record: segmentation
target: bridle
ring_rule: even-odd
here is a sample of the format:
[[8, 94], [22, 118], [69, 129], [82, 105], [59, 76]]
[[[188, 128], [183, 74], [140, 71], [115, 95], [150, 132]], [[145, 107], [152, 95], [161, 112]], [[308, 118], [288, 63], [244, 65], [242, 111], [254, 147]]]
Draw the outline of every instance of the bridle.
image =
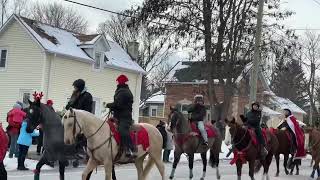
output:
[[[248, 131], [249, 131], [247, 127], [245, 133], [238, 142], [235, 142], [235, 137], [238, 131], [238, 128], [235, 128], [235, 132], [233, 137], [231, 137], [231, 144], [234, 146], [236, 146], [243, 142], [243, 141], [247, 135]], [[230, 131], [229, 133], [231, 134]]]
[[[76, 131], [77, 125], [80, 130], [78, 134], [81, 134], [83, 131], [81, 126], [78, 120], [77, 119], [76, 113], [74, 112], [73, 111], [73, 115], [70, 116], [70, 115], [67, 117], [72, 118], [73, 116], [73, 131], [72, 129], [74, 141], [76, 141]], [[89, 139], [96, 135], [106, 123], [109, 118], [111, 113], [109, 112], [107, 116], [101, 125], [94, 133], [89, 136], [86, 137], [86, 139]]]

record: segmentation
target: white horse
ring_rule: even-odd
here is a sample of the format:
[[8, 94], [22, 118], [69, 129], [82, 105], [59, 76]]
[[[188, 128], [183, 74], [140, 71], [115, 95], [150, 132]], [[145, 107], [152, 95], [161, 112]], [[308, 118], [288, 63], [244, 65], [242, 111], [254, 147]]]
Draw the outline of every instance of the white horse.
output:
[[[111, 180], [112, 166], [119, 151], [119, 147], [110, 129], [107, 119], [103, 121], [92, 114], [88, 112], [80, 110], [71, 109], [63, 116], [64, 132], [64, 140], [66, 144], [70, 144], [75, 143], [76, 135], [83, 133], [87, 140], [87, 147], [90, 158], [82, 175], [82, 180], [88, 180], [90, 177], [90, 173], [99, 165], [104, 165], [105, 171], [105, 180]], [[140, 123], [139, 125], [147, 130], [150, 144], [148, 150], [144, 151], [142, 146], [138, 145], [138, 151], [136, 154], [135, 163], [136, 169], [137, 167], [138, 180], [145, 180], [153, 165], [156, 164], [163, 180], [165, 180], [164, 165], [161, 158], [163, 141], [160, 132], [153, 126], [148, 124]], [[117, 162], [122, 162], [120, 163], [128, 162], [128, 160], [123, 154]], [[149, 155], [149, 159], [145, 167], [143, 165], [144, 160], [147, 155]]]

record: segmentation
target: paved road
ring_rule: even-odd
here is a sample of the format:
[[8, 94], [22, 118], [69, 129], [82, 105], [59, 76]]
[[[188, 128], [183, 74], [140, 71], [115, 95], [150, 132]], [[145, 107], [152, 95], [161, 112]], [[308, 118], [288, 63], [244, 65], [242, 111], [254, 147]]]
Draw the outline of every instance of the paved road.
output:
[[[274, 178], [275, 170], [275, 164], [272, 165], [270, 172], [270, 176], [271, 180], [307, 180], [311, 172], [311, 168], [307, 165], [311, 162], [307, 160], [303, 162], [301, 169], [300, 176], [286, 176], [282, 171], [279, 178]], [[135, 167], [132, 165], [123, 165], [116, 168], [116, 173], [119, 180], [135, 180], [137, 179]], [[222, 176], [221, 180], [229, 180], [236, 179], [236, 170], [234, 166], [229, 165], [228, 161], [221, 162], [220, 171]], [[21, 180], [23, 177], [23, 180], [33, 180], [33, 175], [31, 171], [22, 173], [23, 172], [12, 171], [8, 171], [8, 180]], [[79, 168], [75, 169], [71, 168], [66, 170], [66, 180], [80, 180], [83, 168]], [[177, 170], [176, 175], [176, 180], [186, 180], [188, 176], [188, 167], [186, 163], [181, 163]], [[41, 178], [41, 180], [58, 180], [58, 170], [54, 169], [56, 170], [43, 171]], [[201, 174], [202, 170], [202, 164], [196, 161], [194, 171], [194, 179], [200, 179]], [[104, 170], [101, 168], [99, 168], [97, 174], [93, 174], [91, 179], [96, 180], [104, 180]], [[160, 180], [160, 176], [154, 167], [151, 173], [147, 179], [158, 180]], [[209, 168], [207, 174], [207, 178], [205, 179], [215, 180], [216, 178], [214, 169]], [[248, 175], [248, 170], [247, 164], [243, 170], [244, 175], [242, 180], [249, 180]], [[166, 174], [168, 174], [171, 169], [171, 165], [166, 163]], [[257, 174], [255, 179], [261, 179], [261, 174]]]

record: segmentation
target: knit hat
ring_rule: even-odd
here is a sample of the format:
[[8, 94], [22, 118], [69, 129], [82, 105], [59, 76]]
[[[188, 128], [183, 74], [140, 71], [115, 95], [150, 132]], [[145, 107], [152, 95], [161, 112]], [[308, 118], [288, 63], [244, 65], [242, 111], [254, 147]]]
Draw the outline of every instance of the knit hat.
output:
[[22, 106], [20, 104], [16, 103], [15, 103], [13, 107], [13, 108], [22, 109]]
[[118, 85], [122, 85], [127, 84], [125, 83], [129, 81], [130, 80], [126, 77], [128, 76], [122, 75], [120, 75], [116, 80], [118, 83]]
[[77, 88], [79, 92], [82, 92], [85, 87], [85, 81], [83, 79], [79, 79], [73, 82], [73, 86]]
[[50, 99], [48, 100], [47, 101], [47, 105], [52, 106], [53, 105], [53, 101]]

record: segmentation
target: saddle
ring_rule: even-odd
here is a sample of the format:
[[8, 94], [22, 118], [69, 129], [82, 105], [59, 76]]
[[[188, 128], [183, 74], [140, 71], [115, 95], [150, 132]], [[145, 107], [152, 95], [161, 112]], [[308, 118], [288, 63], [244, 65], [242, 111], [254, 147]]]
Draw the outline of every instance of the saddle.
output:
[[[259, 144], [257, 137], [257, 136], [254, 129], [250, 128], [248, 128], [249, 133], [251, 137], [253, 144], [253, 145], [258, 146]], [[265, 144], [269, 144], [270, 142], [270, 137], [268, 135], [268, 131], [270, 131], [266, 128], [262, 128], [262, 133], [264, 140], [267, 143]]]
[[[209, 124], [205, 124], [205, 129], [207, 133], [208, 138], [212, 138], [217, 136], [217, 134], [213, 126], [214, 125]], [[197, 126], [196, 123], [192, 122], [190, 122], [190, 126], [192, 130], [192, 134], [193, 134], [198, 137], [201, 137], [201, 135], [200, 131]]]
[[[135, 124], [130, 127], [130, 134], [131, 140], [136, 149], [138, 145], [141, 145], [144, 151], [147, 151], [150, 145], [148, 132], [147, 131], [143, 126], [138, 124]], [[118, 130], [118, 120], [115, 119], [115, 118], [111, 118], [107, 120], [107, 122], [110, 128], [112, 135], [114, 138], [117, 144], [120, 148], [119, 152], [117, 156], [117, 157], [122, 155], [123, 151], [124, 150], [120, 147], [121, 143], [121, 136]]]

